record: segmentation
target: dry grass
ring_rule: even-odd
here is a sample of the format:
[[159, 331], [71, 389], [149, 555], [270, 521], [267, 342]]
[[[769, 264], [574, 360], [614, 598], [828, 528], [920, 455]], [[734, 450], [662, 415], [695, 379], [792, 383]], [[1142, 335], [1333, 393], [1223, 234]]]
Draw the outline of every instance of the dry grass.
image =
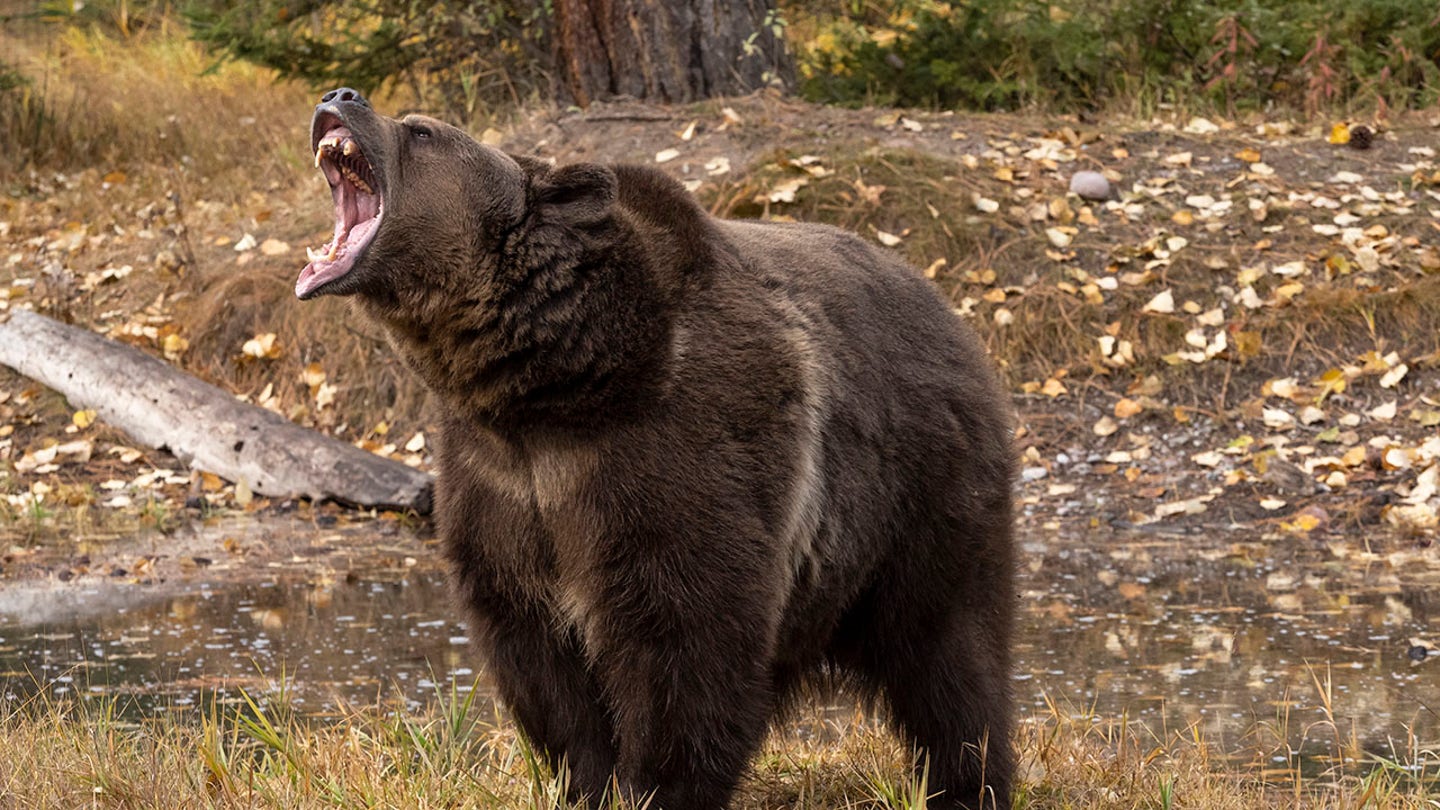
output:
[[304, 158], [303, 142], [290, 137], [308, 106], [304, 89], [280, 81], [269, 71], [236, 62], [220, 65], [168, 22], [128, 38], [95, 29], [48, 27], [13, 39], [4, 57], [30, 81], [0, 112], [8, 141], [20, 147], [0, 159], [56, 168], [92, 166], [119, 168], [141, 164], [157, 164], [217, 178], [237, 169], [249, 177], [266, 177], [276, 168], [299, 162]]
[[[92, 806], [277, 807], [560, 808], [564, 788], [506, 723], [451, 692], [420, 712], [354, 709], [335, 722], [303, 722], [290, 714], [281, 692], [274, 700], [235, 711], [179, 714], [137, 722], [122, 721], [111, 700], [57, 703], [38, 700], [0, 717], [0, 804], [36, 808]], [[1377, 762], [1362, 776], [1304, 782], [1283, 771], [1265, 777], [1227, 763], [1192, 729], [1161, 738], [1128, 723], [1052, 706], [1048, 712], [1028, 718], [1019, 735], [1023, 778], [1013, 806], [1030, 810], [1145, 808], [1370, 808], [1388, 810], [1435, 807], [1436, 754], [1417, 750], [1409, 762]], [[921, 809], [924, 787], [911, 771], [908, 751], [873, 721], [858, 714], [846, 723], [812, 718], [783, 727], [770, 737], [733, 804], [736, 810], [868, 808]]]

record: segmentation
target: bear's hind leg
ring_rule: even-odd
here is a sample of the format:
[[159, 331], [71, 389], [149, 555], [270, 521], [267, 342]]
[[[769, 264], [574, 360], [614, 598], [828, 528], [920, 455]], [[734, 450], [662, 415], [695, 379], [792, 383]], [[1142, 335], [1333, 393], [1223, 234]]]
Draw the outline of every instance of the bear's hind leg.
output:
[[[881, 691], [899, 729], [928, 760], [929, 789], [940, 794], [929, 807], [975, 810], [1009, 810], [1014, 764], [1011, 735], [1013, 719], [1009, 643], [1013, 606], [1007, 570], [986, 571], [983, 559], [944, 587], [927, 587], [920, 579], [899, 577], [878, 604], [880, 613], [868, 628], [862, 670]], [[1007, 563], [1002, 559], [996, 567], [1005, 570]]]
[[1014, 768], [1008, 700], [1008, 688], [994, 683], [993, 674], [967, 666], [970, 654], [956, 652], [931, 659], [929, 672], [896, 673], [901, 686], [889, 689], [891, 711], [906, 736], [914, 742], [928, 767], [928, 785], [931, 791], [941, 793], [927, 805], [932, 808], [965, 808], [969, 810], [1009, 810], [1011, 783]]

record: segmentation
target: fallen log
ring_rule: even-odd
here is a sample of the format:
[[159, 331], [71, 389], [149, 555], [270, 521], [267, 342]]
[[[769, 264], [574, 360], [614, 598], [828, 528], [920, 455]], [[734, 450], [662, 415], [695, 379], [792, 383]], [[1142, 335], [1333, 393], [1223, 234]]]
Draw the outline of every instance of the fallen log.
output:
[[72, 405], [95, 410], [100, 418], [145, 445], [167, 450], [192, 468], [210, 472], [233, 482], [243, 481], [252, 491], [270, 497], [306, 497], [316, 500], [331, 499], [351, 505], [412, 509], [424, 513], [430, 510], [432, 477], [427, 474], [295, 424], [273, 412], [245, 402], [132, 347], [25, 310], [14, 310], [0, 325], [0, 363], [63, 394]]

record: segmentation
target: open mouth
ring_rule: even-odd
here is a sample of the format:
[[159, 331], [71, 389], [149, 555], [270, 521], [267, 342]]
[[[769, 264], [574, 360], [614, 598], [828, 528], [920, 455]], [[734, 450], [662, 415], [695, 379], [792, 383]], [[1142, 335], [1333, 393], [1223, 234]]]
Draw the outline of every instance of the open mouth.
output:
[[313, 295], [321, 286], [347, 275], [358, 258], [374, 239], [383, 215], [383, 201], [373, 168], [349, 129], [332, 116], [316, 146], [315, 163], [321, 169], [330, 185], [335, 208], [335, 226], [332, 240], [319, 249], [306, 248], [309, 261], [297, 280], [295, 290], [297, 297], [303, 299]]

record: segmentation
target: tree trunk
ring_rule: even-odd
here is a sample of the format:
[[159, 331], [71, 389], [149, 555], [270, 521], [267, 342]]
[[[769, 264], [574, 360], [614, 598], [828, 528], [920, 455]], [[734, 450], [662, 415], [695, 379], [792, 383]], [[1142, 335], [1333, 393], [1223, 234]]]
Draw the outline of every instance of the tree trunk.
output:
[[7, 318], [0, 314], [0, 363], [63, 394], [71, 404], [95, 409], [100, 418], [147, 446], [167, 449], [183, 462], [235, 482], [244, 481], [253, 491], [267, 496], [333, 499], [354, 505], [409, 508], [424, 513], [430, 511], [431, 476], [295, 424], [266, 409], [237, 400], [228, 392], [188, 375], [139, 350], [25, 310], [12, 310]]
[[776, 83], [787, 84], [793, 77], [792, 68], [774, 24], [769, 0], [555, 0], [553, 38], [561, 91], [581, 106], [616, 96], [661, 103], [681, 103], [714, 96], [741, 94]]

